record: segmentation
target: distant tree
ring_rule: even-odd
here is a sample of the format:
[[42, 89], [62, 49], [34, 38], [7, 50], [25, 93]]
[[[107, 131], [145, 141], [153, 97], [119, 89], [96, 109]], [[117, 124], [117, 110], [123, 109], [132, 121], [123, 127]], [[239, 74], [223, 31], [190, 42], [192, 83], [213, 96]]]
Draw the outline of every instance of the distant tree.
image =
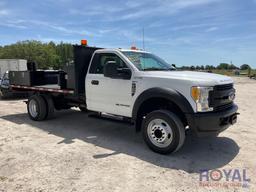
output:
[[244, 64], [240, 66], [240, 69], [243, 70], [247, 70], [251, 68], [250, 65], [246, 64]]
[[233, 64], [229, 65], [229, 68], [227, 68], [231, 70], [240, 69], [237, 67]]
[[195, 70], [195, 66], [191, 65], [193, 66], [190, 66], [190, 70], [194, 71]]
[[190, 70], [190, 67], [188, 66], [181, 66], [180, 69], [183, 70]]
[[216, 67], [212, 65], [210, 66], [210, 70], [212, 70], [216, 69]]
[[227, 63], [220, 63], [217, 67], [217, 69], [221, 69], [219, 70], [225, 69], [225, 70], [229, 69], [229, 64]]
[[57, 53], [60, 57], [60, 63], [63, 65], [67, 63], [68, 63], [73, 60], [73, 46], [71, 44], [67, 44], [62, 42], [60, 44], [56, 46], [56, 49]]
[[195, 66], [195, 68], [196, 70], [200, 70], [200, 66], [196, 65], [198, 66]]
[[4, 47], [0, 47], [0, 59], [25, 59], [31, 62], [36, 62], [41, 69], [46, 69], [51, 68], [56, 69], [60, 69], [68, 62], [72, 60], [73, 60], [73, 46], [70, 44], [66, 44], [62, 43], [57, 45], [53, 42], [45, 43], [38, 41], [31, 40], [33, 41], [24, 41], [18, 42], [14, 44], [5, 46]]
[[210, 70], [210, 65], [206, 65], [205, 68], [205, 70]]
[[0, 59], [2, 57], [3, 51], [3, 47], [1, 45], [0, 47]]

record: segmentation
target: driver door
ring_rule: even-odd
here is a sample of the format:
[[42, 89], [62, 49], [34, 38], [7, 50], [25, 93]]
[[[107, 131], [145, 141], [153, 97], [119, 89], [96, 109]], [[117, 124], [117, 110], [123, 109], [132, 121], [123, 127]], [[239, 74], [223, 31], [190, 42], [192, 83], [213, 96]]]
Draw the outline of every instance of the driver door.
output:
[[120, 68], [124, 67], [128, 67], [124, 61], [120, 57], [114, 53], [95, 53], [89, 72], [86, 78], [86, 97], [87, 107], [89, 110], [103, 112], [123, 116], [127, 116], [127, 117], [131, 116], [131, 101], [132, 97], [131, 92], [132, 83], [131, 79], [116, 79], [105, 77], [103, 73], [103, 69], [106, 63], [110, 61], [114, 61], [118, 64]]

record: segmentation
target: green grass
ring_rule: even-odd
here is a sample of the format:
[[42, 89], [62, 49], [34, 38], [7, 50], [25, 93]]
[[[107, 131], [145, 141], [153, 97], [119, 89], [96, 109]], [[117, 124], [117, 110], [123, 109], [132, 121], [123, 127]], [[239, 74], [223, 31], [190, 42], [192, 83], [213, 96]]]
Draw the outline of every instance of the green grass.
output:
[[216, 69], [211, 71], [214, 73], [223, 75], [232, 76], [234, 75], [234, 71], [232, 70], [222, 70]]
[[[214, 73], [223, 75], [232, 76], [236, 76], [234, 72], [234, 70], [220, 70], [216, 69], [211, 71]], [[242, 70], [241, 69], [239, 77], [240, 76], [248, 76], [248, 70]], [[256, 70], [251, 70], [251, 75], [252, 75], [256, 74]]]

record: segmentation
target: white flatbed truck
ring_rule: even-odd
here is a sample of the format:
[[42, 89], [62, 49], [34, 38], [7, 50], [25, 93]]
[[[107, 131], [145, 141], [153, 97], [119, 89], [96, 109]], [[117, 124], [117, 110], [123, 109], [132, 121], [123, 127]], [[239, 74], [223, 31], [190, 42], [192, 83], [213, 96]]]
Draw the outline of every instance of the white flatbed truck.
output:
[[53, 72], [42, 71], [10, 72], [10, 80], [12, 89], [16, 90], [32, 92], [34, 94], [28, 99], [27, 106], [28, 115], [31, 119], [37, 121], [42, 121], [52, 117], [55, 110], [68, 109], [72, 107], [78, 107], [83, 111], [90, 111], [109, 114], [127, 119], [134, 125], [137, 132], [142, 132], [145, 141], [149, 148], [156, 152], [164, 154], [175, 152], [183, 145], [185, 138], [185, 130], [190, 129], [196, 136], [216, 136], [231, 125], [235, 124], [237, 120], [237, 114], [238, 106], [234, 103], [235, 95], [235, 91], [231, 77], [214, 74], [198, 72], [182, 71], [175, 71], [171, 66], [158, 57], [148, 52], [138, 50], [106, 49], [91, 47], [85, 45], [74, 45], [74, 64], [66, 67], [63, 71]]

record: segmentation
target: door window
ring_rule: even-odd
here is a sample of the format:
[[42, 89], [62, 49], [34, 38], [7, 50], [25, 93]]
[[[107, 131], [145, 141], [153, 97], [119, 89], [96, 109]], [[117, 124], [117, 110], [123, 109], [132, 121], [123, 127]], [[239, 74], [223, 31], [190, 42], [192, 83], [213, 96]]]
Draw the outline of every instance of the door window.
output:
[[110, 53], [106, 53], [100, 54], [102, 53], [96, 53], [92, 62], [92, 64], [89, 72], [92, 74], [103, 74], [103, 69], [106, 63], [110, 61], [115, 61], [120, 68], [124, 68], [127, 67], [125, 63], [120, 57], [115, 54]]

